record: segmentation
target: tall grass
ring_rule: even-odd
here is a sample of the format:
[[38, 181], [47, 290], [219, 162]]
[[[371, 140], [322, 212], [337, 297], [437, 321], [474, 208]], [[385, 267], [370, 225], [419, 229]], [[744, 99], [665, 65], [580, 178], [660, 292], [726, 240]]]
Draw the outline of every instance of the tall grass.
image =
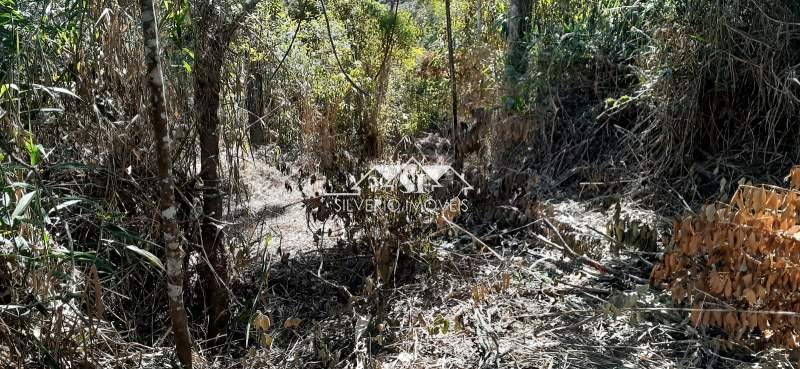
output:
[[[521, 110], [531, 112], [543, 144], [536, 148], [549, 171], [555, 178], [581, 162], [625, 162], [628, 172], [642, 175], [684, 177], [694, 182], [697, 173], [720, 171], [730, 181], [745, 175], [764, 175], [771, 171], [784, 172], [787, 166], [800, 160], [800, 132], [797, 125], [800, 90], [800, 3], [787, 0], [752, 1], [748, 0], [725, 1], [683, 0], [644, 1], [624, 0], [590, 2], [564, 0], [535, 2], [529, 51], [530, 67], [526, 79], [528, 107]], [[685, 183], [681, 189], [695, 191], [694, 183]], [[699, 179], [712, 180], [711, 176], [705, 175]]]

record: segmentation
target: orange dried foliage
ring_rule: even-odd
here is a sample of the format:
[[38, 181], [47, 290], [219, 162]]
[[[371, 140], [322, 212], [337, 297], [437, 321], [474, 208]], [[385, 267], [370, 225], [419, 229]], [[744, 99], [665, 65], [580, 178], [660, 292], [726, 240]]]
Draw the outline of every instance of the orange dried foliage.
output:
[[729, 204], [721, 203], [707, 204], [698, 215], [675, 219], [673, 236], [662, 261], [655, 266], [651, 275], [651, 284], [669, 288], [674, 301], [692, 306], [690, 322], [697, 327], [716, 327], [725, 331], [731, 339], [740, 340], [748, 334], [755, 332], [770, 345], [791, 348], [797, 347], [800, 326], [795, 327], [798, 320], [793, 314], [775, 314], [774, 312], [800, 312], [800, 226], [797, 221], [800, 204], [800, 167], [794, 167], [789, 175], [793, 189], [768, 186], [740, 186]]

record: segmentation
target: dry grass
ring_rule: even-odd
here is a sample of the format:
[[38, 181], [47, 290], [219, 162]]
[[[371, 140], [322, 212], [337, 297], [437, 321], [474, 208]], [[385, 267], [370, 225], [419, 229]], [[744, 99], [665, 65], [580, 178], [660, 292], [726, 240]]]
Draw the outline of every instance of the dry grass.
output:
[[[437, 250], [426, 271], [418, 273], [404, 283], [378, 291], [372, 290], [364, 282], [371, 269], [370, 256], [355, 256], [336, 249], [323, 249], [297, 255], [272, 266], [268, 303], [264, 306], [278, 324], [269, 333], [273, 338], [272, 347], [251, 349], [238, 363], [244, 367], [370, 367], [376, 365], [385, 368], [449, 367], [456, 368], [495, 367], [563, 367], [602, 368], [635, 367], [732, 368], [758, 367], [759, 363], [780, 367], [787, 360], [781, 351], [751, 352], [739, 347], [733, 350], [722, 349], [725, 339], [712, 333], [704, 335], [688, 326], [688, 313], [673, 304], [666, 294], [635, 281], [649, 273], [648, 263], [636, 250], [626, 249], [620, 259], [607, 257], [600, 261], [621, 274], [611, 275], [567, 257], [536, 237], [542, 228], [531, 227], [494, 237], [489, 234], [484, 236], [503, 257], [505, 262], [487, 252], [481, 252], [470, 237], [448, 237], [437, 241]], [[603, 224], [606, 217], [575, 202], [558, 204], [555, 219], [579, 219], [586, 224]], [[285, 329], [279, 323], [289, 317], [301, 318], [303, 322], [299, 328]], [[355, 297], [351, 301], [335, 285], [351, 291]]]

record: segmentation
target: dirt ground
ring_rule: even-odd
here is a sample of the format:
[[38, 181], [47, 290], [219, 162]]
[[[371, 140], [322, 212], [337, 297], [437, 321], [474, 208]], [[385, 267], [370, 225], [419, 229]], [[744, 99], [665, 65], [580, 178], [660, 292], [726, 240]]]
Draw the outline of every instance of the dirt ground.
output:
[[[265, 262], [269, 277], [262, 288], [258, 311], [270, 317], [272, 323], [267, 332], [252, 328], [238, 336], [246, 336], [248, 351], [236, 365], [247, 368], [275, 367], [288, 368], [339, 367], [372, 368], [764, 368], [791, 367], [783, 351], [750, 352], [745, 348], [723, 349], [724, 338], [714, 331], [699, 332], [688, 324], [688, 315], [672, 304], [667, 292], [650, 288], [647, 279], [657, 254], [622, 248], [616, 257], [605, 230], [614, 212], [569, 199], [541, 200], [549, 210], [547, 219], [556, 231], [539, 221], [513, 229], [472, 228], [479, 241], [462, 232], [449, 232], [433, 239], [433, 257], [420, 265], [411, 279], [372, 292], [372, 258], [335, 245], [335, 236], [316, 239], [307, 222], [301, 194], [284, 186], [291, 179], [267, 164], [249, 162], [242, 168], [242, 176], [249, 189], [250, 226], [273, 235]], [[560, 237], [578, 240], [577, 244], [590, 245], [585, 252], [612, 271], [603, 271], [556, 249]], [[670, 223], [657, 214], [622, 201], [621, 215], [665, 228]], [[482, 243], [492, 248], [500, 257], [486, 250]]]

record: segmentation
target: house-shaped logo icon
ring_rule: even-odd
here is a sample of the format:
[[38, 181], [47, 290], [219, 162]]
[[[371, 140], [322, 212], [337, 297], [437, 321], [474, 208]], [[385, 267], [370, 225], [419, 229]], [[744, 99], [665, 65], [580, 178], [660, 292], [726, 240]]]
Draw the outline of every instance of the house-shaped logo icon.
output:
[[407, 194], [419, 194], [432, 193], [435, 189], [445, 187], [441, 182], [446, 179], [450, 179], [460, 187], [460, 193], [467, 194], [469, 190], [475, 189], [465, 179], [463, 175], [448, 165], [424, 165], [412, 157], [402, 164], [380, 164], [374, 166], [362, 176], [349, 188], [350, 192], [340, 193], [329, 193], [328, 196], [355, 196], [361, 194], [362, 190], [367, 189], [371, 191], [397, 191]]

